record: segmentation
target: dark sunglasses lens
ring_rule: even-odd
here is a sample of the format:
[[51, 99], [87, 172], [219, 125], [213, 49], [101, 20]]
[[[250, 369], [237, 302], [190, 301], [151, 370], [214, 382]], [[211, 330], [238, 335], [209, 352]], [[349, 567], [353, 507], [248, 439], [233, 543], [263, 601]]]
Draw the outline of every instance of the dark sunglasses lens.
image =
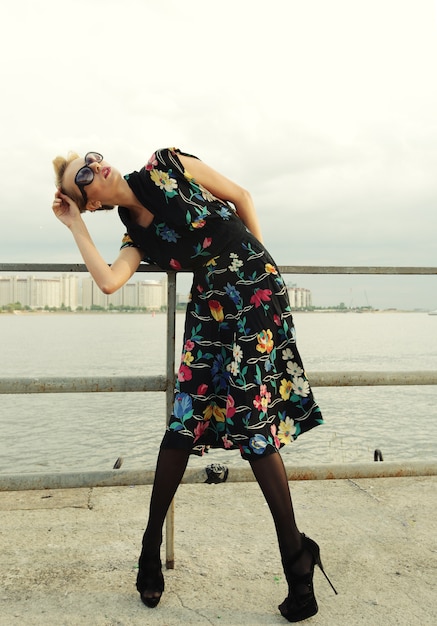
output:
[[94, 177], [94, 173], [91, 169], [87, 167], [83, 167], [78, 171], [76, 176], [75, 181], [77, 185], [83, 185], [81, 186], [87, 185], [91, 183]]
[[103, 160], [103, 156], [99, 153], [94, 152], [90, 152], [86, 154], [85, 159], [85, 163], [88, 165], [94, 162], [100, 162]]

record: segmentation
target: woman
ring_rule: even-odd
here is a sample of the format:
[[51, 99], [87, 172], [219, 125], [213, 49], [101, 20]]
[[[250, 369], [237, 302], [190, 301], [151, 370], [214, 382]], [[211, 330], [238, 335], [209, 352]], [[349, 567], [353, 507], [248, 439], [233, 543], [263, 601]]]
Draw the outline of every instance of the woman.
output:
[[[289, 592], [279, 609], [287, 621], [296, 622], [314, 615], [318, 610], [312, 583], [315, 564], [321, 566], [319, 546], [299, 531], [296, 525], [287, 478], [279, 449], [302, 433], [324, 422], [312, 395], [297, 348], [286, 286], [262, 242], [261, 230], [250, 194], [193, 156], [173, 148], [156, 151], [143, 168], [124, 177], [98, 153], [90, 152], [83, 159], [75, 154], [54, 159], [58, 187], [53, 204], [54, 213], [71, 231], [89, 271], [102, 291], [110, 295], [128, 281], [142, 261], [155, 263], [163, 269], [192, 270], [194, 277], [185, 323], [184, 344], [175, 395], [174, 409], [160, 448], [150, 504], [149, 518], [143, 539], [136, 587], [144, 604], [152, 608], [158, 604], [164, 587], [160, 556], [163, 523], [168, 509], [183, 476], [190, 453], [202, 454], [206, 447], [239, 449], [243, 458], [248, 460], [272, 513]], [[126, 231], [118, 257], [109, 267], [97, 250], [81, 217], [81, 212], [117, 206]]]

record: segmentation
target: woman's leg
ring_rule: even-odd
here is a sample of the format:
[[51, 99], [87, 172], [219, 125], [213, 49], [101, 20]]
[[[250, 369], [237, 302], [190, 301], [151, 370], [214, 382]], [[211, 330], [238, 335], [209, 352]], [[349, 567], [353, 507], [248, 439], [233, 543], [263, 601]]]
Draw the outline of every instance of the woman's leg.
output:
[[[281, 555], [283, 563], [287, 562], [302, 549], [302, 536], [297, 527], [289, 486], [282, 458], [279, 453], [272, 453], [266, 456], [261, 456], [249, 461], [253, 472], [269, 507], [274, 521]], [[305, 553], [296, 565], [297, 569], [302, 569], [302, 573], [307, 572], [311, 564], [311, 556]]]
[[190, 451], [161, 448], [158, 457], [149, 510], [149, 517], [142, 543], [142, 550], [139, 560], [139, 569], [137, 579], [137, 588], [144, 603], [152, 609], [158, 604], [164, 588], [164, 581], [161, 569], [160, 550], [162, 539], [162, 530], [166, 514], [184, 474], [188, 462]]
[[146, 544], [152, 548], [156, 548], [160, 546], [162, 541], [162, 529], [168, 509], [174, 497], [178, 487], [183, 477], [189, 458], [190, 452], [185, 450], [161, 448], [158, 457], [155, 475], [149, 508], [149, 517], [147, 526], [144, 535], [143, 544]]
[[305, 619], [317, 613], [318, 609], [313, 587], [313, 574], [315, 564], [319, 565], [323, 571], [320, 559], [320, 551], [318, 545], [299, 531], [296, 524], [292, 502], [285, 469], [280, 453], [273, 453], [265, 457], [261, 457], [251, 462], [252, 469], [271, 511], [275, 524], [284, 571], [288, 585], [288, 595], [278, 608], [283, 616], [290, 622], [297, 622]]

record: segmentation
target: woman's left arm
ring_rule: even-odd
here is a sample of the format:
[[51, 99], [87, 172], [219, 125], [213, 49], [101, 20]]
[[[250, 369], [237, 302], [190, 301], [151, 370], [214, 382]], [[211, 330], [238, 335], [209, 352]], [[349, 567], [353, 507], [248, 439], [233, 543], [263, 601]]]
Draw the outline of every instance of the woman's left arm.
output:
[[187, 172], [193, 176], [195, 181], [199, 183], [218, 198], [232, 202], [236, 208], [237, 214], [241, 219], [245, 225], [257, 239], [261, 242], [263, 241], [261, 229], [255, 207], [251, 196], [249, 192], [196, 158], [178, 154], [180, 160]]

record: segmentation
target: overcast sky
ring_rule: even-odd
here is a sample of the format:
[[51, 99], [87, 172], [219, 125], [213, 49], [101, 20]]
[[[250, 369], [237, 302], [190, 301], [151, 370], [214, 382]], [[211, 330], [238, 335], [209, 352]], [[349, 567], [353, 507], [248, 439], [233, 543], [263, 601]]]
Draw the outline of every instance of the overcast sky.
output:
[[[1, 105], [2, 116], [0, 150], [1, 192], [0, 262], [82, 262], [69, 232], [50, 212], [54, 186], [51, 160], [58, 154], [96, 150], [123, 173], [141, 167], [156, 147], [175, 146], [192, 153], [251, 191], [258, 209], [267, 245], [279, 265], [342, 265], [437, 266], [437, 13], [435, 0], [184, 0], [38, 0], [0, 3]], [[311, 289], [315, 305], [334, 304], [437, 308], [437, 277], [289, 276], [286, 280]], [[115, 212], [85, 216], [93, 237], [109, 263], [117, 255], [123, 229]]]

